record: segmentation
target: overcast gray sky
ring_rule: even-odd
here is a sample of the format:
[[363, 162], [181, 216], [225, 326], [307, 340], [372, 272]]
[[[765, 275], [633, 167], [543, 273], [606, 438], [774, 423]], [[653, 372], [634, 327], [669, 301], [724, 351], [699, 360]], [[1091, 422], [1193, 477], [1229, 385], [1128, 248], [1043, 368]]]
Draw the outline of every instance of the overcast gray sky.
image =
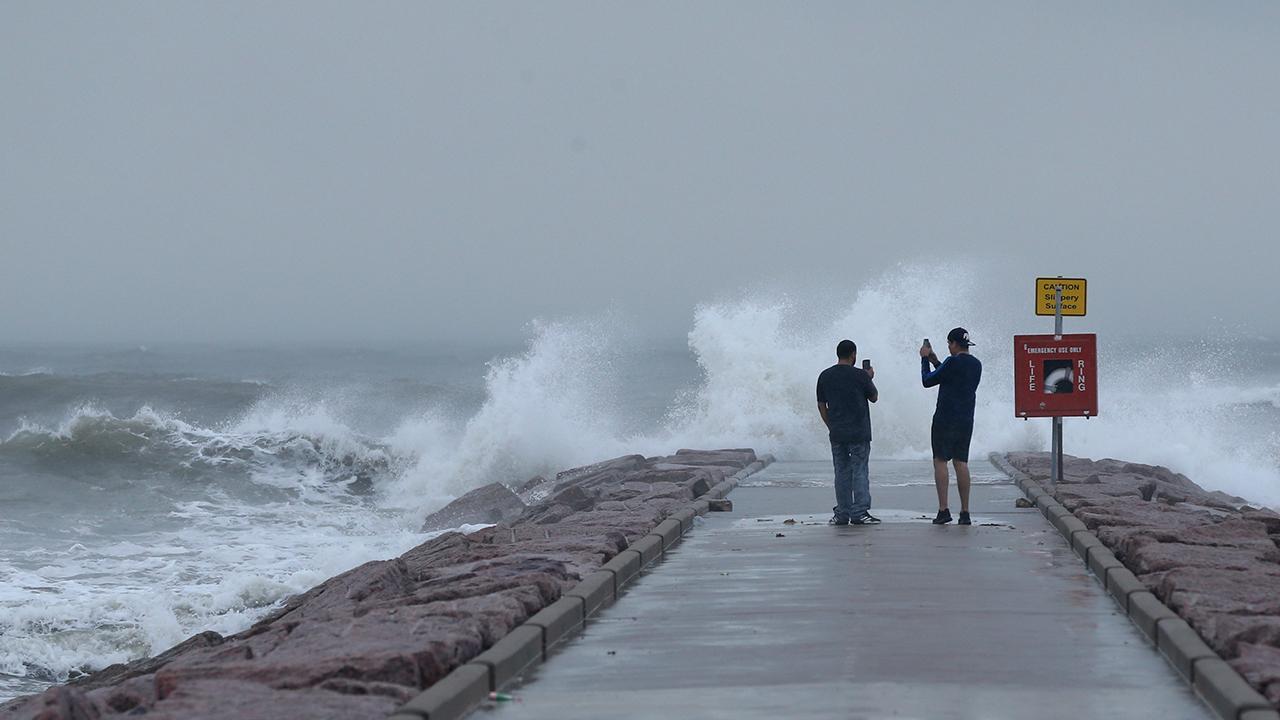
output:
[[993, 263], [992, 277], [1030, 305], [1030, 278], [1037, 274], [1087, 275], [1094, 327], [1167, 327], [1194, 333], [1221, 320], [1265, 334], [1280, 333], [1273, 288], [1280, 251], [1280, 3], [790, 3], [9, 2], [0, 14], [0, 340], [423, 340], [516, 337], [529, 319], [615, 308], [651, 334], [685, 333], [695, 303], [765, 288], [852, 288], [902, 261], [949, 262], [966, 256]]

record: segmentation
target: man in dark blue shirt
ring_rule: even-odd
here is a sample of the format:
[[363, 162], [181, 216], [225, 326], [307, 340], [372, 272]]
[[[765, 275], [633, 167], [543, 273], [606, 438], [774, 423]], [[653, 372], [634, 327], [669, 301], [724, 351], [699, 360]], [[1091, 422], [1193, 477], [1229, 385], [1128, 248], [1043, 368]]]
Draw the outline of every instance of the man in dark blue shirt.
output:
[[970, 525], [969, 504], [971, 478], [968, 466], [968, 455], [973, 428], [977, 388], [981, 380], [982, 364], [967, 351], [973, 344], [966, 329], [957, 327], [951, 330], [947, 337], [950, 356], [940, 363], [927, 342], [920, 348], [922, 379], [924, 388], [939, 386], [936, 410], [932, 422], [931, 439], [935, 479], [939, 508], [933, 524], [945, 524], [953, 520], [948, 506], [949, 480], [947, 462], [953, 462], [961, 505], [959, 524]]
[[839, 342], [836, 349], [838, 363], [820, 373], [816, 389], [818, 410], [828, 429], [834, 463], [836, 503], [830, 525], [859, 525], [880, 523], [869, 511], [870, 504], [868, 460], [871, 437], [871, 426], [868, 402], [873, 403], [878, 400], [878, 392], [873, 382], [874, 370], [867, 361], [862, 369], [855, 366], [856, 344], [846, 339]]

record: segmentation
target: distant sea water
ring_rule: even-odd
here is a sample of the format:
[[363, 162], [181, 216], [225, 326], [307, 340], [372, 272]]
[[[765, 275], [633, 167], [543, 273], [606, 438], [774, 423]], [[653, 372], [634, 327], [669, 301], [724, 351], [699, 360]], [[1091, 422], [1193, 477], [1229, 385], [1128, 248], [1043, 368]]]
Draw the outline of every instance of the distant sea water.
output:
[[[778, 296], [709, 304], [696, 309], [686, 344], [638, 341], [608, 319], [533, 324], [526, 344], [506, 347], [450, 346], [421, 342], [400, 349], [365, 347], [255, 348], [180, 346], [0, 346], [0, 701], [115, 663], [159, 652], [201, 630], [231, 633], [244, 629], [286, 597], [365, 561], [395, 556], [427, 538], [418, 531], [423, 515], [471, 488], [496, 480], [509, 482], [624, 453], [668, 453], [680, 447], [748, 446], [789, 459], [824, 459], [829, 453], [812, 398], [815, 375], [832, 362], [835, 340], [851, 336], [876, 366], [882, 400], [873, 409], [876, 457], [927, 458], [933, 394], [919, 387], [917, 346], [924, 336], [940, 339], [956, 323], [968, 326], [984, 364], [974, 451], [1047, 448], [1048, 422], [1012, 418], [1011, 335], [1048, 326], [991, 301], [985, 289], [962, 289], [929, 307], [914, 301], [930, 286], [928, 274], [908, 267], [860, 289], [845, 304], [816, 308]], [[1167, 464], [1204, 485], [1276, 507], [1280, 499], [1280, 343], [1260, 338], [1163, 346], [1131, 338], [1102, 336], [1099, 380], [1102, 417], [1066, 423], [1068, 453]]]

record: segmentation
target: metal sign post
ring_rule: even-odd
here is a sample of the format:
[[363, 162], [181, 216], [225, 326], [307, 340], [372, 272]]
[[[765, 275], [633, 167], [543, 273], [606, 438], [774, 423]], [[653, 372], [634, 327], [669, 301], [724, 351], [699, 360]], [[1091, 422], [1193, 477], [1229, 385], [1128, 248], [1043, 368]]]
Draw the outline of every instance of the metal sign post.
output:
[[[1052, 420], [1051, 483], [1055, 485], [1063, 478], [1063, 425], [1061, 416], [1054, 416]], [[1055, 327], [1054, 332], [1055, 340], [1061, 340], [1063, 333], [1062, 298], [1062, 289], [1060, 285], [1055, 287]]]

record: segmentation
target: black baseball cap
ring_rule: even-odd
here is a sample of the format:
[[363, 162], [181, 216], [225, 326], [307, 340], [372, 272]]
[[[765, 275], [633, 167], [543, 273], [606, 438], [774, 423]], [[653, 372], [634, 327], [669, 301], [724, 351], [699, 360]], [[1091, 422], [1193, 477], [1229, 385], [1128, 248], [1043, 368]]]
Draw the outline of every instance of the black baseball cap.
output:
[[969, 347], [977, 344], [970, 340], [968, 331], [961, 327], [956, 327], [950, 331], [947, 337], [948, 342], [954, 342], [964, 347]]

